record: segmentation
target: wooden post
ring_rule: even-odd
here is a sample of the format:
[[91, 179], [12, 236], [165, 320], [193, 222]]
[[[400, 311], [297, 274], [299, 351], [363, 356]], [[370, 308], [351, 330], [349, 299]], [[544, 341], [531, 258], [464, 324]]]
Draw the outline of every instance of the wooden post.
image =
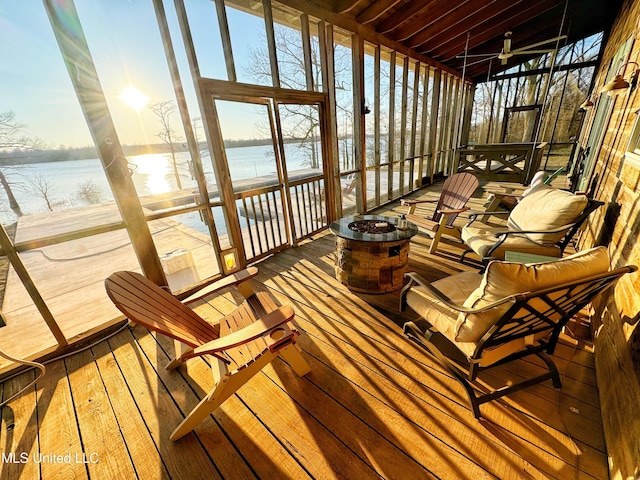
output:
[[400, 145], [399, 160], [399, 181], [400, 197], [405, 193], [404, 185], [405, 171], [404, 167], [407, 155], [406, 148], [406, 129], [408, 104], [409, 62], [409, 57], [405, 55], [403, 62], [402, 88], [401, 93]]
[[360, 179], [358, 187], [356, 190], [356, 210], [360, 213], [366, 213], [366, 168], [365, 153], [366, 149], [364, 129], [365, 117], [363, 110], [365, 100], [364, 95], [364, 43], [361, 37], [354, 33], [351, 38], [352, 54], [353, 107], [354, 120], [353, 125], [354, 168], [359, 170]]
[[90, 131], [118, 207], [126, 226], [134, 250], [145, 275], [156, 284], [163, 286], [168, 285], [162, 266], [131, 177], [131, 173], [116, 132], [80, 22], [73, 0], [44, 0], [45, 7], [57, 41]]
[[429, 138], [429, 146], [428, 151], [431, 156], [430, 169], [429, 176], [430, 174], [430, 183], [433, 184], [434, 174], [436, 162], [438, 144], [437, 140], [438, 126], [438, 116], [440, 92], [441, 74], [441, 70], [437, 69], [434, 72], [434, 84], [433, 88], [430, 125]]
[[393, 174], [395, 155], [395, 82], [396, 56], [395, 50], [393, 50], [390, 55], [389, 90], [389, 108], [388, 115], [389, 119], [388, 134], [388, 154], [387, 159], [388, 167], [388, 194], [387, 201], [391, 201], [393, 198]]
[[[235, 66], [232, 50], [230, 36], [226, 14], [224, 0], [214, 0], [216, 8], [217, 17], [220, 31], [223, 50], [228, 79], [230, 81], [237, 81]], [[180, 2], [176, 2], [177, 6]]]
[[423, 187], [423, 179], [425, 175], [424, 168], [424, 159], [426, 154], [427, 140], [428, 105], [428, 96], [430, 76], [430, 67], [425, 65], [425, 71], [423, 85], [423, 94], [422, 109], [421, 128], [419, 157], [419, 165], [418, 169], [419, 173], [419, 186]]
[[68, 342], [53, 316], [33, 282], [20, 257], [14, 247], [3, 225], [0, 223], [0, 245], [10, 263], [14, 268], [18, 276], [53, 335], [60, 346], [67, 346]]
[[380, 70], [381, 64], [381, 55], [380, 46], [376, 46], [374, 54], [374, 153], [375, 157], [374, 161], [375, 167], [375, 205], [380, 206], [380, 126], [380, 86], [381, 74]]
[[264, 18], [270, 62], [271, 69], [272, 83], [274, 87], [279, 88], [280, 84], [279, 69], [277, 59], [277, 50], [275, 42], [275, 36], [273, 24], [273, 17], [270, 0], [263, 0], [263, 6]]
[[412, 112], [411, 117], [412, 121], [411, 125], [410, 144], [409, 156], [415, 160], [411, 163], [411, 168], [409, 174], [409, 191], [413, 191], [415, 187], [414, 182], [414, 169], [416, 153], [417, 127], [418, 103], [419, 94], [418, 96], [420, 74], [421, 66], [420, 62], [416, 62], [414, 69], [413, 94]]

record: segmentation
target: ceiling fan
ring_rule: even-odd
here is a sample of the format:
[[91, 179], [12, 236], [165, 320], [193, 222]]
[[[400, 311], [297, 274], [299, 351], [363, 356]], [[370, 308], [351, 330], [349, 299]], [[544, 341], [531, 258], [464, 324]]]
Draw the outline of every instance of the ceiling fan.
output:
[[539, 42], [515, 49], [511, 49], [512, 45], [511, 37], [514, 32], [507, 31], [504, 36], [503, 46], [500, 52], [496, 53], [476, 54], [470, 54], [460, 55], [455, 58], [486, 57], [488, 57], [483, 59], [466, 65], [470, 66], [480, 62], [496, 58], [500, 59], [502, 65], [506, 65], [508, 59], [515, 55], [521, 55], [540, 54], [553, 52], [555, 48], [539, 49], [535, 48], [568, 38], [564, 35], [562, 35]]

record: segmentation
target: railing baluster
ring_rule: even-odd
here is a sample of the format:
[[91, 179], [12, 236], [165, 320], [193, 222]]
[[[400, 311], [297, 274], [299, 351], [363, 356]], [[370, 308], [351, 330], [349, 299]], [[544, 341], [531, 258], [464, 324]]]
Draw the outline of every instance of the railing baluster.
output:
[[244, 196], [242, 199], [242, 203], [245, 214], [245, 216], [247, 224], [247, 229], [249, 237], [251, 250], [252, 252], [252, 258], [256, 257], [256, 253], [251, 226], [251, 223], [249, 213], [247, 206], [246, 198]]

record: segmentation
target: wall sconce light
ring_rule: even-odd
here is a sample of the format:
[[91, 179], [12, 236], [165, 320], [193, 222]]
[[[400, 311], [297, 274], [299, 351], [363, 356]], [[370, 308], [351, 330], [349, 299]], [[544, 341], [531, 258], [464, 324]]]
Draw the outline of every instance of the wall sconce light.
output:
[[237, 269], [237, 252], [236, 248], [229, 248], [229, 249], [221, 251], [222, 261], [224, 273], [228, 274]]
[[[635, 62], [627, 62], [621, 65], [615, 77], [602, 88], [601, 92], [605, 92], [610, 96], [615, 96], [630, 88], [632, 89], [636, 86], [640, 69], [640, 65]], [[628, 64], [634, 64], [637, 68], [632, 73], [629, 81], [624, 80], [622, 73]]]
[[366, 115], [370, 113], [370, 109], [369, 107], [364, 100], [361, 103], [361, 114]]
[[585, 99], [585, 101], [580, 105], [579, 109], [585, 111], [593, 107], [594, 104], [590, 97], [590, 96]]

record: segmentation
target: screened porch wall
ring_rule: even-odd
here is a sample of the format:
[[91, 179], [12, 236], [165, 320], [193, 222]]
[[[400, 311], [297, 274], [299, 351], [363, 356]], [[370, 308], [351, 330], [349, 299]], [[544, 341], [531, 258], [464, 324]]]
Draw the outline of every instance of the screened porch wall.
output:
[[[110, 24], [126, 29], [130, 22], [157, 24], [159, 30], [143, 40], [149, 49], [149, 59], [164, 56], [168, 68], [152, 82], [171, 88], [173, 97], [157, 99], [159, 122], [172, 115], [163, 133], [167, 143], [170, 192], [161, 198], [135, 185], [126, 195], [140, 203], [136, 232], [127, 232], [143, 242], [118, 267], [142, 271], [179, 293], [224, 274], [224, 254], [242, 251], [245, 231], [256, 231], [253, 253], [238, 260], [236, 267], [315, 233], [333, 218], [374, 208], [419, 188], [423, 179], [452, 171], [453, 152], [459, 135], [450, 128], [464, 118], [460, 74], [348, 20], [305, 3], [306, 13], [280, 2], [169, 1], [155, 0], [143, 8], [135, 6], [135, 15], [118, 19], [116, 11], [103, 8], [105, 15], [96, 15], [84, 4], [76, 6], [70, 1], [44, 4], [54, 12], [73, 11], [86, 35], [86, 51], [75, 58], [91, 58], [92, 77], [107, 87], [136, 69], [124, 62], [116, 53], [127, 37], [103, 27]], [[277, 246], [272, 240], [284, 230], [275, 225], [265, 230], [257, 219], [242, 224], [237, 206], [240, 198], [226, 175], [220, 176], [220, 152], [224, 138], [215, 135], [211, 117], [203, 109], [198, 84], [211, 80], [222, 82], [226, 91], [246, 96], [246, 87], [260, 98], [305, 100], [302, 104], [324, 104], [327, 111], [316, 120], [326, 130], [320, 135], [318, 125], [290, 131], [290, 140], [298, 140], [308, 154], [310, 169], [318, 168], [320, 151], [329, 159], [320, 175], [305, 181], [291, 181], [291, 186], [305, 192], [295, 198], [308, 203], [288, 202], [313, 216], [288, 217], [292, 228]], [[183, 218], [204, 224], [194, 274], [174, 281], [161, 258], [174, 252], [182, 244], [170, 245], [153, 238], [154, 232], [182, 231]], [[109, 153], [101, 163], [131, 176], [148, 175], [143, 165], [134, 164], [123, 148], [132, 114], [123, 110], [112, 90], [105, 89], [101, 110], [114, 129]], [[89, 228], [84, 221], [61, 236], [50, 237], [41, 230], [32, 243], [8, 243], [3, 250], [28, 256], [34, 248], [45, 248], [72, 240], [91, 245], [107, 232], [111, 235], [123, 235], [130, 225], [130, 211], [120, 220]], [[250, 21], [264, 31], [264, 40], [253, 53], [247, 50], [229, 18]], [[200, 44], [190, 32], [193, 17], [201, 14], [210, 19], [206, 42]], [[238, 60], [247, 54], [267, 61], [250, 71], [237, 68]], [[104, 122], [85, 116], [89, 130], [99, 131]], [[73, 331], [74, 340], [101, 329], [93, 325], [86, 331]], [[225, 64], [224, 75], [212, 75], [211, 63]], [[78, 104], [85, 93], [81, 82], [75, 85]], [[276, 156], [285, 151], [284, 138], [275, 144]], [[99, 281], [90, 280], [98, 296], [104, 294]], [[217, 175], [218, 188], [211, 188], [211, 177]], [[149, 148], [157, 139], [149, 132]], [[27, 357], [36, 358], [37, 352], [24, 352]], [[115, 197], [123, 194], [107, 187]], [[262, 86], [275, 94], [258, 91]], [[50, 302], [45, 297], [41, 310]], [[56, 28], [65, 33], [62, 22]], [[298, 60], [292, 68], [289, 58]], [[354, 188], [342, 188], [348, 181]], [[278, 107], [281, 120], [284, 108]]]

